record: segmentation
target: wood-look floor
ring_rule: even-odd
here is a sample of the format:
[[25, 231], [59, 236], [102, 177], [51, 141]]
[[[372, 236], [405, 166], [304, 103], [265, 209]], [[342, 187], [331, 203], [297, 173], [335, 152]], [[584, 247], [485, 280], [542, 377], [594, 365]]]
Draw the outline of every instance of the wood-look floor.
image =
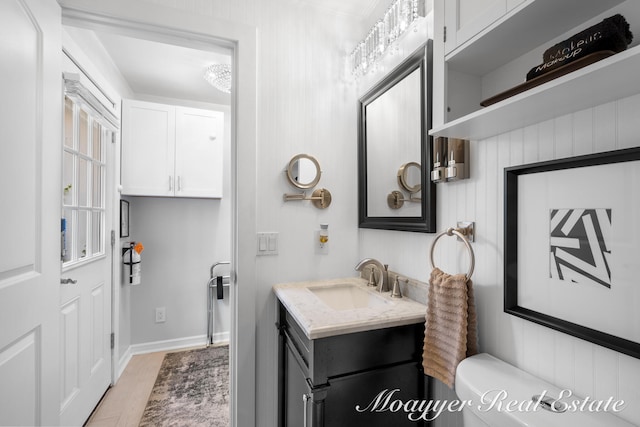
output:
[[85, 425], [89, 427], [119, 427], [138, 426], [166, 352], [157, 352], [133, 356], [116, 384], [109, 389]]

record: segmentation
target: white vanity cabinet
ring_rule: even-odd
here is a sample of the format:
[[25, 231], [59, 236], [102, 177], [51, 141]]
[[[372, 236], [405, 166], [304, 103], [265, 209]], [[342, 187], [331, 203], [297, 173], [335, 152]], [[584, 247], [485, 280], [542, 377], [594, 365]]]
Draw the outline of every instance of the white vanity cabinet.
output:
[[134, 100], [123, 100], [122, 140], [122, 195], [206, 198], [222, 198], [224, 122], [224, 112], [195, 109]]

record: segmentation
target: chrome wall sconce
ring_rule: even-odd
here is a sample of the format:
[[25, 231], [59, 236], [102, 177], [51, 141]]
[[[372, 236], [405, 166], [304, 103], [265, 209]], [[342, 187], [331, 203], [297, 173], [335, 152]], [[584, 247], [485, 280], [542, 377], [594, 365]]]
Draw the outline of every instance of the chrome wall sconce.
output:
[[435, 183], [456, 181], [469, 178], [470, 177], [469, 168], [469, 140], [453, 138], [438, 137], [434, 139], [433, 150], [433, 157], [434, 161], [430, 179]]
[[467, 140], [453, 138], [449, 138], [447, 142], [447, 151], [449, 155], [447, 160], [446, 177], [446, 181], [455, 181], [469, 178], [469, 164], [468, 160], [469, 156], [469, 141]]
[[[286, 177], [290, 184], [299, 189], [306, 190], [311, 189], [317, 185], [321, 176], [321, 171], [319, 163], [315, 157], [305, 154], [298, 154], [291, 159], [285, 171]], [[315, 207], [320, 209], [324, 209], [330, 206], [332, 199], [331, 193], [325, 188], [313, 190], [311, 197], [307, 197], [305, 190], [304, 192], [293, 194], [286, 193], [282, 196], [284, 201], [298, 201], [305, 200], [312, 201]]]

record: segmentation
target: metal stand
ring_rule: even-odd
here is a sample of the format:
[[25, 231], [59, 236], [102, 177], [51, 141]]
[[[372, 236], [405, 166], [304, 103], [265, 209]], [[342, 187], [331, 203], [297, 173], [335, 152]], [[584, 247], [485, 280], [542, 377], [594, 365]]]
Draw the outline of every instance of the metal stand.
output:
[[214, 270], [221, 265], [229, 265], [230, 261], [223, 261], [221, 262], [217, 262], [212, 265], [210, 269], [210, 278], [207, 284], [208, 315], [207, 326], [207, 345], [213, 344], [214, 324], [214, 294], [216, 299], [224, 299], [219, 290], [223, 286], [229, 286], [230, 280], [230, 276], [228, 275], [224, 276], [214, 275]]

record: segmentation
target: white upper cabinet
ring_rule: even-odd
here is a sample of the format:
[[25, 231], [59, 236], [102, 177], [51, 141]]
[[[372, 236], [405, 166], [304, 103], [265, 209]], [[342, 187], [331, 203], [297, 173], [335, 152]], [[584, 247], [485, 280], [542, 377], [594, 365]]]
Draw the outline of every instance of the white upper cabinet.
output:
[[445, 23], [446, 27], [445, 54], [448, 54], [456, 48], [506, 14], [508, 5], [508, 0], [450, 0], [445, 2]]
[[640, 46], [631, 46], [628, 50], [485, 107], [480, 106], [483, 101], [523, 84], [528, 71], [542, 62], [542, 52], [554, 44], [616, 13], [622, 13], [632, 25], [640, 16], [640, 7], [634, 2], [619, 0], [434, 0], [434, 75], [440, 79], [434, 82], [434, 117], [431, 135], [470, 139], [481, 139], [582, 109], [608, 102], [617, 97], [640, 92], [640, 84], [632, 71], [640, 61]]
[[175, 156], [176, 196], [187, 197], [222, 198], [223, 142], [223, 129], [224, 121], [222, 112], [176, 107], [176, 143]]
[[213, 198], [222, 198], [224, 121], [224, 112], [213, 111], [179, 107], [142, 101], [123, 100], [122, 142], [122, 195]]
[[162, 196], [174, 196], [175, 132], [175, 107], [147, 102], [124, 100], [123, 105], [122, 136], [122, 194], [131, 195]]

